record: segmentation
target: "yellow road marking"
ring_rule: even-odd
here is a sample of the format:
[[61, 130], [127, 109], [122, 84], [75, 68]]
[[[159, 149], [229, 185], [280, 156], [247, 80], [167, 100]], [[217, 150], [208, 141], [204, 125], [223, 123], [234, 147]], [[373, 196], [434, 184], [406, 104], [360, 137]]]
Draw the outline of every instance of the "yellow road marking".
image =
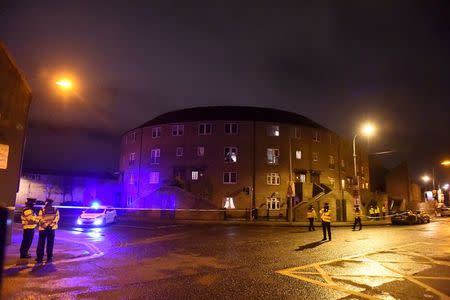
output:
[[[342, 292], [369, 299], [377, 299], [379, 298], [339, 286], [333, 280], [333, 278], [342, 277], [365, 278], [363, 277], [376, 278], [391, 278], [396, 279], [403, 278], [433, 293], [443, 299], [450, 299], [447, 295], [417, 279], [436, 280], [450, 280], [450, 277], [442, 277], [420, 276], [408, 275], [398, 271], [385, 265], [389, 263], [397, 264], [406, 263], [435, 264], [449, 266], [450, 263], [433, 259], [417, 253], [402, 249], [419, 244], [430, 244], [425, 242], [416, 242], [391, 248], [383, 249], [336, 259], [304, 265], [299, 267], [294, 267], [276, 271], [277, 273], [321, 286], [337, 290]], [[364, 262], [371, 261], [385, 268], [393, 273], [393, 275], [372, 275], [363, 274], [359, 275], [351, 274], [335, 274], [327, 273], [321, 266], [343, 261]], [[383, 254], [383, 253], [406, 254], [411, 256], [424, 258], [428, 261], [419, 262], [411, 261], [386, 261], [373, 259], [366, 256], [377, 254]], [[320, 276], [325, 282], [320, 281], [305, 277], [300, 275], [313, 275]], [[302, 271], [309, 268], [315, 268], [318, 272]]]

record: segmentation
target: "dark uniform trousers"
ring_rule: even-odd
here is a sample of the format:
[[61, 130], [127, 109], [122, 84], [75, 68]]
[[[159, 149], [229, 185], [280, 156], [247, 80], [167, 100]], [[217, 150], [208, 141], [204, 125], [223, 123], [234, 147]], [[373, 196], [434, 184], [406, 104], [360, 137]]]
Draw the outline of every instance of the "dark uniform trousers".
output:
[[323, 239], [326, 239], [326, 232], [328, 232], [328, 237], [330, 241], [331, 239], [331, 224], [330, 222], [326, 222], [322, 221], [323, 237]]
[[360, 217], [355, 217], [353, 228], [353, 230], [355, 230], [357, 225], [359, 224], [359, 230], [363, 229], [362, 228], [362, 224], [361, 219]]
[[314, 218], [308, 218], [309, 222], [309, 231], [315, 231], [314, 222]]
[[51, 229], [51, 227], [48, 227], [44, 230], [40, 230], [39, 232], [39, 236], [37, 248], [36, 252], [38, 260], [42, 260], [44, 255], [44, 249], [46, 241], [47, 241], [47, 248], [46, 246], [47, 254], [47, 259], [51, 259], [53, 256], [53, 251], [55, 235], [55, 230]]
[[23, 237], [20, 248], [20, 257], [23, 258], [27, 258], [33, 239], [34, 235], [34, 229], [24, 229], [23, 232]]

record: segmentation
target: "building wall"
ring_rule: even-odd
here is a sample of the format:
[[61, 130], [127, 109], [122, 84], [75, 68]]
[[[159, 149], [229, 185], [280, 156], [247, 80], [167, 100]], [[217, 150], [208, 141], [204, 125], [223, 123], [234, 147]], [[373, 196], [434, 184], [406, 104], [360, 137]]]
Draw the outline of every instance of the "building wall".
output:
[[24, 204], [27, 198], [33, 198], [44, 201], [48, 198], [54, 199], [56, 206], [64, 202], [73, 201], [85, 206], [89, 206], [94, 200], [98, 201], [103, 205], [120, 206], [121, 190], [121, 186], [117, 180], [94, 178], [75, 176], [66, 176], [42, 174], [24, 174], [21, 178], [16, 200], [17, 204]]
[[[184, 187], [200, 197], [205, 197], [218, 208], [223, 208], [225, 196], [234, 197], [235, 209], [247, 209], [253, 207], [261, 209], [262, 213], [267, 211], [267, 198], [279, 198], [281, 209], [268, 212], [272, 215], [286, 215], [286, 198], [289, 180], [290, 163], [289, 158], [289, 144], [291, 140], [292, 170], [292, 181], [299, 180], [295, 175], [306, 174], [302, 195], [304, 200], [312, 197], [312, 179], [311, 174], [315, 172], [320, 174], [320, 182], [339, 192], [342, 178], [346, 181], [346, 188], [350, 188], [348, 179], [353, 178], [352, 146], [350, 142], [341, 138], [333, 132], [323, 129], [278, 123], [243, 121], [200, 121], [180, 123], [184, 126], [184, 136], [172, 136], [172, 127], [175, 123], [158, 125], [135, 129], [122, 136], [120, 169], [122, 173], [124, 196], [124, 205], [131, 207], [141, 207], [145, 205], [143, 198], [167, 183], [174, 178], [174, 169], [184, 170]], [[229, 146], [238, 147], [237, 162], [228, 164], [224, 159], [224, 148]], [[267, 148], [277, 148], [280, 154], [278, 164], [267, 164]], [[223, 172], [237, 172], [237, 184], [223, 184]], [[238, 135], [225, 135], [224, 128], [226, 122], [238, 123]], [[208, 123], [212, 125], [212, 135], [198, 135], [198, 127], [200, 123]], [[359, 156], [365, 176], [361, 183], [368, 181], [368, 161], [363, 152]], [[279, 185], [267, 185], [267, 177], [268, 173], [278, 173], [280, 177]], [[151, 149], [160, 149], [159, 163], [151, 163]], [[266, 129], [272, 125], [279, 126], [279, 136], [269, 136]], [[159, 172], [159, 182], [155, 184], [149, 183], [150, 172]], [[194, 169], [204, 173], [197, 181], [192, 180], [191, 173]], [[157, 127], [161, 127], [161, 136], [156, 138], [152, 137], [152, 130]], [[197, 156], [197, 146], [205, 147], [205, 154], [201, 157]], [[182, 157], [176, 157], [176, 147], [183, 147], [184, 152]], [[301, 159], [296, 158], [296, 150], [301, 150]], [[312, 140], [317, 130], [319, 137], [319, 141]], [[334, 157], [334, 166], [330, 166], [330, 156]], [[317, 153], [318, 161], [313, 160], [313, 153]], [[250, 189], [250, 195], [244, 192], [245, 187]], [[134, 153], [134, 160], [130, 162], [131, 153]], [[301, 133], [295, 136], [295, 129]]]

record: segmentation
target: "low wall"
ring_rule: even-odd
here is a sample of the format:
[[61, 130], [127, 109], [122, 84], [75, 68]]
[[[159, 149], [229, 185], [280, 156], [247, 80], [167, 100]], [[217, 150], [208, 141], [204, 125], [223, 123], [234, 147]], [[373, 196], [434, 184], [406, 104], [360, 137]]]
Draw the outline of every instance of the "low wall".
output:
[[224, 211], [212, 210], [214, 211], [200, 210], [144, 210], [140, 211], [128, 211], [118, 216], [119, 221], [146, 222], [152, 221], [173, 219], [176, 220], [224, 220], [225, 216]]

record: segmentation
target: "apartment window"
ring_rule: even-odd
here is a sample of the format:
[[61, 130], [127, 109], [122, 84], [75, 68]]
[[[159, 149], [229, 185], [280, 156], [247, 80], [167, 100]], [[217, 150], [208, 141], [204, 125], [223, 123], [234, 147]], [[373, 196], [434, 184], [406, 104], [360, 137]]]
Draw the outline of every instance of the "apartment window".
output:
[[272, 210], [280, 210], [280, 198], [267, 198], [267, 209]]
[[135, 179], [133, 174], [130, 175], [129, 184], [132, 185], [135, 183]]
[[236, 184], [237, 182], [237, 173], [235, 172], [224, 172], [223, 175], [223, 183], [226, 184]]
[[301, 137], [301, 128], [296, 127], [292, 127], [294, 128], [291, 128], [291, 137], [293, 138], [300, 139]]
[[177, 147], [176, 150], [176, 156], [178, 157], [182, 157], [184, 153], [184, 148], [182, 147]]
[[312, 157], [313, 155], [313, 161], [318, 161], [319, 160], [318, 156], [318, 152], [313, 152], [312, 155], [313, 153]]
[[199, 124], [198, 133], [200, 135], [211, 135], [212, 129], [212, 125], [209, 123], [201, 123], [203, 124]]
[[238, 124], [236, 123], [225, 123], [225, 134], [232, 135], [237, 135], [238, 133]]
[[341, 161], [341, 167], [344, 168], [345, 168], [345, 162], [343, 158]]
[[279, 173], [268, 173], [267, 176], [267, 184], [270, 185], [280, 185], [280, 177]]
[[205, 152], [205, 147], [203, 146], [198, 146], [197, 149], [197, 156], [202, 157], [204, 156]]
[[332, 144], [333, 144], [333, 138], [332, 134], [329, 134], [329, 143]]
[[267, 135], [270, 136], [279, 136], [280, 134], [280, 130], [278, 125], [271, 125], [273, 126], [268, 126], [267, 129]]
[[158, 172], [150, 172], [149, 175], [149, 183], [152, 184], [158, 184], [160, 180], [159, 175], [161, 174]]
[[316, 142], [320, 142], [320, 138], [319, 131], [318, 132], [317, 130], [313, 132], [313, 141]]
[[129, 195], [127, 197], [127, 207], [130, 206], [131, 206], [132, 202], [132, 197], [133, 196]]
[[136, 140], [136, 132], [132, 132], [130, 135], [132, 143], [133, 142], [137, 141]]
[[151, 151], [150, 160], [151, 164], [159, 164], [160, 158], [160, 149], [151, 149]]
[[191, 174], [191, 180], [195, 180], [195, 181], [199, 179], [199, 171], [192, 171]]
[[234, 199], [233, 197], [225, 197], [224, 200], [224, 205], [223, 207], [227, 209], [233, 209], [235, 208]]
[[225, 147], [224, 150], [224, 161], [228, 163], [233, 163], [237, 162], [237, 147]]
[[330, 169], [334, 169], [335, 167], [335, 162], [334, 157], [333, 155], [329, 155], [329, 167]]
[[300, 174], [299, 177], [299, 181], [303, 183], [306, 182], [306, 174]]
[[296, 159], [301, 159], [302, 157], [302, 151], [300, 150], [296, 150]]
[[332, 177], [328, 177], [330, 185], [332, 188], [335, 188], [335, 179]]
[[278, 164], [279, 162], [279, 149], [269, 148], [267, 150], [267, 163], [272, 164]]
[[344, 189], [346, 188], [346, 183], [345, 179], [341, 179], [341, 188]]
[[161, 127], [156, 127], [152, 128], [152, 138], [159, 138], [161, 135]]
[[133, 165], [135, 161], [136, 156], [135, 152], [131, 152], [133, 153], [130, 153], [129, 160], [129, 165]]
[[172, 128], [172, 136], [183, 136], [184, 134], [184, 125], [173, 125]]

